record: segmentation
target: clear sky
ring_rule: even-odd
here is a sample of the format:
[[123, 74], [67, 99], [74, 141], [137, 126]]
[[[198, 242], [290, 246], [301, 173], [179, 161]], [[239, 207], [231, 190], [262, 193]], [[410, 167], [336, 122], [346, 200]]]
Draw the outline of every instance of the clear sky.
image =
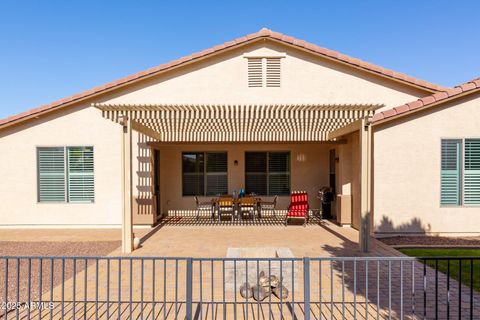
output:
[[103, 0], [52, 1], [1, 0], [0, 8], [0, 118], [42, 105], [104, 83], [259, 30], [265, 27], [398, 71], [432, 82], [447, 86], [452, 86], [480, 76], [480, 1], [407, 0], [397, 1], [281, 1], [183, 1], [111, 1]]

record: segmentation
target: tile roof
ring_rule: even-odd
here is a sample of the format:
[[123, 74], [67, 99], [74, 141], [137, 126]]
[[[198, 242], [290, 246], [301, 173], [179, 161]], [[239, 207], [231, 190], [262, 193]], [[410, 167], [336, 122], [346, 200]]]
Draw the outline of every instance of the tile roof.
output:
[[417, 79], [407, 75], [400, 73], [354, 58], [348, 56], [339, 52], [333, 51], [302, 40], [301, 40], [264, 28], [259, 31], [190, 55], [160, 65], [131, 75], [117, 80], [62, 99], [0, 120], [0, 128], [12, 123], [61, 107], [77, 101], [85, 99], [110, 90], [122, 85], [128, 84], [170, 69], [186, 63], [201, 59], [215, 53], [264, 38], [268, 38], [303, 49], [339, 62], [344, 63], [375, 74], [411, 85], [433, 92], [446, 89], [441, 86]]
[[389, 120], [423, 109], [449, 101], [458, 97], [478, 91], [480, 91], [480, 78], [477, 78], [457, 86], [453, 88], [447, 89], [406, 104], [381, 112], [375, 114], [372, 119], [373, 123], [383, 122]]

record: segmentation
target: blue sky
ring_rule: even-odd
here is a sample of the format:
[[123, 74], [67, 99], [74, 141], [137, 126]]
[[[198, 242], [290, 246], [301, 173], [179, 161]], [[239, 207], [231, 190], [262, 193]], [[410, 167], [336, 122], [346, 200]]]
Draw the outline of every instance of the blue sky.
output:
[[480, 34], [478, 24], [480, 20], [480, 1], [405, 0], [399, 1], [247, 1], [115, 1], [6, 1], [0, 2], [0, 118], [44, 104], [162, 63], [215, 45], [266, 27], [395, 70], [442, 85], [451, 86], [480, 76], [479, 54], [480, 50]]

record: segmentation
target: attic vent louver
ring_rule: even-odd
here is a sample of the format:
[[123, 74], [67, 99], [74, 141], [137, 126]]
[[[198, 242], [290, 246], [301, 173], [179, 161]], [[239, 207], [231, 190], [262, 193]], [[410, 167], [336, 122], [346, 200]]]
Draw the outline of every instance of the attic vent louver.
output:
[[250, 56], [244, 55], [248, 61], [248, 87], [281, 87], [281, 59], [285, 58], [285, 54], [277, 56]]
[[280, 87], [280, 77], [281, 75], [280, 70], [281, 62], [280, 58], [266, 58], [266, 86], [269, 87]]
[[251, 87], [262, 87], [263, 85], [263, 59], [261, 58], [249, 58], [248, 61], [248, 86]]

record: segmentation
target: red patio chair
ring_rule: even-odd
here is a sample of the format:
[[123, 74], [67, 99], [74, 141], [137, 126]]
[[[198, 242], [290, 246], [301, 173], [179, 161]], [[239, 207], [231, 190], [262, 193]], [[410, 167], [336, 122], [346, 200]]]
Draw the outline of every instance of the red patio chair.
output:
[[291, 192], [291, 202], [289, 206], [285, 221], [285, 225], [287, 225], [289, 219], [304, 219], [304, 227], [308, 221], [308, 213], [309, 209], [308, 198], [308, 193], [302, 191], [300, 192]]

